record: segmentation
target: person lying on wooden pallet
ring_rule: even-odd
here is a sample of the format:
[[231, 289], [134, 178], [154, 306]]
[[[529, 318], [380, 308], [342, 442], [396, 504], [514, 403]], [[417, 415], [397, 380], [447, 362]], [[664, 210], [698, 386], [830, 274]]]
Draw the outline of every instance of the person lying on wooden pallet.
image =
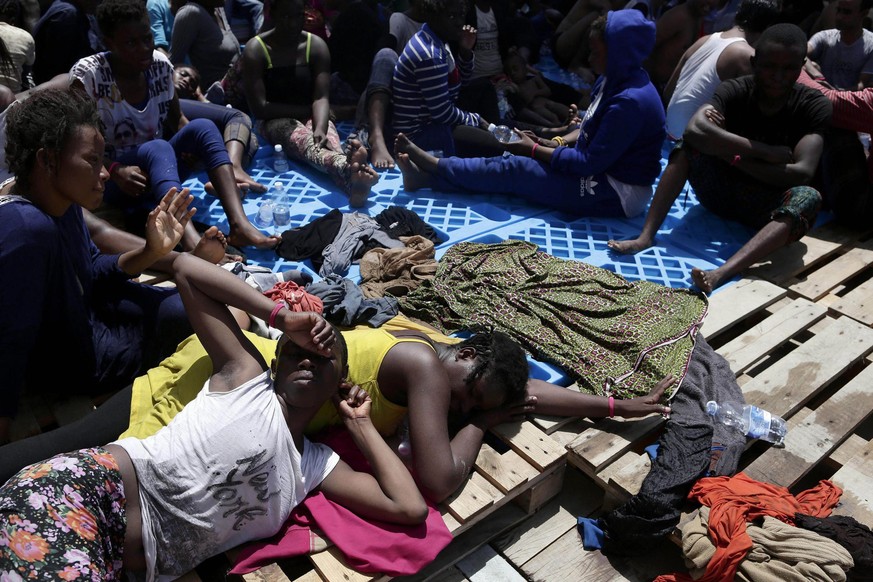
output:
[[[225, 270], [190, 255], [181, 255], [175, 262], [177, 284], [192, 325], [211, 360], [213, 371], [197, 396], [168, 426], [147, 439], [126, 438], [98, 448], [84, 449], [60, 455], [23, 469], [0, 489], [0, 572], [15, 572], [26, 577], [81, 576], [118, 581], [124, 571], [144, 571], [148, 580], [180, 577], [207, 558], [245, 542], [274, 535], [307, 494], [318, 487], [327, 497], [367, 518], [401, 524], [419, 524], [429, 511], [409, 472], [376, 431], [369, 417], [371, 401], [361, 390], [349, 396], [350, 387], [342, 381], [346, 370], [346, 347], [341, 335], [317, 313], [291, 311], [282, 303], [277, 304]], [[302, 432], [313, 415], [331, 397], [352, 439], [370, 464], [374, 474], [355, 472], [326, 446], [308, 441]], [[263, 318], [285, 334], [278, 341], [270, 366], [241, 331], [226, 305], [235, 306]]]
[[[411, 457], [419, 486], [429, 498], [440, 502], [453, 493], [469, 475], [488, 428], [535, 409], [540, 414], [601, 417], [613, 414], [629, 418], [669, 412], [670, 408], [658, 402], [673, 380], [670, 376], [658, 384], [649, 395], [626, 400], [612, 400], [603, 396], [592, 396], [530, 378], [523, 350], [504, 333], [481, 333], [461, 342], [400, 316], [378, 329], [363, 327], [344, 332], [349, 354], [349, 381], [368, 391], [373, 401], [372, 421], [383, 436], [393, 435], [404, 416], [408, 413], [412, 451], [427, 451]], [[181, 345], [177, 353], [81, 421], [0, 449], [0, 478], [33, 460], [35, 452], [47, 455], [63, 450], [65, 438], [73, 438], [72, 432], [86, 433], [95, 444], [116, 438], [131, 420], [127, 436], [145, 437], [153, 433], [194, 397], [206, 378], [208, 359], [203, 346], [193, 337]], [[340, 421], [339, 415], [324, 407], [306, 429], [307, 434]], [[267, 356], [275, 351], [275, 341], [248, 335], [256, 347]], [[449, 419], [465, 419], [456, 432], [450, 432]]]

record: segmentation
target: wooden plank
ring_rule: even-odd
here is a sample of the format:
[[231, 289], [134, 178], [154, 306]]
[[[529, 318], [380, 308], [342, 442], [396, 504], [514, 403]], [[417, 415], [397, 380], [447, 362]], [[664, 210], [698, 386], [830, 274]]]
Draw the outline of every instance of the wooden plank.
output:
[[465, 582], [468, 580], [455, 566], [450, 566], [441, 571], [434, 576], [428, 579], [431, 582]]
[[639, 454], [632, 452], [628, 452], [620, 459], [608, 467], [603, 476], [611, 493], [620, 500], [625, 500], [638, 493], [643, 481], [651, 469], [651, 462], [647, 454]]
[[826, 315], [826, 309], [805, 299], [798, 298], [726, 344], [717, 351], [728, 360], [733, 371], [738, 374], [744, 371], [755, 362], [781, 346], [792, 337]]
[[800, 281], [790, 286], [789, 289], [800, 295], [816, 302], [836, 286], [850, 279], [873, 263], [873, 243], [867, 242], [852, 249], [823, 266]]
[[471, 478], [465, 481], [464, 485], [444, 502], [450, 513], [459, 523], [464, 524], [475, 515], [494, 503], [494, 497], [490, 491], [480, 486], [479, 482]]
[[[273, 563], [247, 574], [243, 574], [242, 577], [246, 582], [290, 582], [289, 579], [277, 564]], [[321, 578], [314, 571], [310, 571], [311, 575], [316, 578], [309, 578], [314, 582], [321, 582]]]
[[851, 317], [867, 325], [873, 325], [873, 294], [873, 279], [861, 283], [861, 284], [851, 291], [830, 304], [830, 309], [835, 312]]
[[608, 464], [628, 450], [639, 439], [655, 430], [666, 421], [658, 414], [640, 419], [628, 420], [616, 418], [606, 418], [598, 422], [593, 429], [586, 430], [567, 446], [569, 453], [568, 460], [588, 474], [596, 478], [598, 473]]
[[532, 415], [529, 419], [532, 423], [545, 433], [550, 435], [561, 428], [571, 423], [575, 420], [573, 417], [564, 417], [540, 415]]
[[519, 421], [498, 425], [490, 430], [502, 438], [507, 444], [523, 458], [542, 472], [546, 467], [566, 458], [566, 450], [548, 435], [541, 431], [528, 421]]
[[344, 558], [339, 550], [336, 546], [332, 546], [326, 550], [310, 555], [310, 559], [315, 567], [319, 575], [330, 582], [337, 582], [341, 581], [352, 582], [367, 582], [373, 580], [374, 576], [357, 572], [351, 568], [345, 563]]
[[527, 514], [513, 504], [507, 504], [489, 515], [487, 519], [482, 521], [472, 528], [457, 537], [439, 554], [435, 560], [416, 575], [396, 578], [395, 582], [424, 582], [430, 580], [446, 568], [452, 565], [495, 537], [514, 527], [527, 518]]
[[570, 468], [565, 473], [564, 487], [557, 497], [548, 503], [522, 524], [492, 541], [491, 545], [518, 567], [551, 544], [568, 531], [575, 529], [577, 516], [589, 516], [600, 506], [603, 495], [602, 490], [590, 479], [577, 470]]
[[521, 566], [522, 572], [531, 580], [535, 582], [553, 582], [563, 580], [571, 580], [601, 582], [623, 581], [628, 579], [619, 574], [612, 565], [609, 558], [598, 551], [585, 551], [582, 547], [579, 533], [574, 528], [563, 535], [555, 542]]
[[842, 466], [846, 464], [851, 458], [857, 454], [861, 453], [868, 444], [868, 440], [856, 434], [853, 434], [830, 454], [829, 460], [837, 465]]
[[779, 249], [768, 256], [765, 263], [758, 264], [746, 272], [781, 285], [826, 259], [846, 245], [853, 243], [865, 235], [869, 229], [860, 230], [847, 228], [832, 221], [812, 231], [800, 240]]
[[834, 513], [850, 516], [869, 527], [873, 526], [873, 488], [871, 484], [873, 480], [873, 441], [870, 441], [864, 450], [853, 457], [831, 477], [831, 481], [844, 490], [840, 504]]
[[537, 510], [544, 504], [560, 492], [563, 484], [563, 478], [566, 468], [566, 464], [562, 464], [557, 466], [531, 487], [525, 490], [513, 499], [513, 502], [520, 507], [527, 513], [531, 513]]
[[506, 493], [534, 478], [539, 475], [539, 471], [520, 456], [515, 451], [510, 450], [501, 455], [486, 443], [482, 445], [475, 466], [477, 471], [502, 492]]
[[873, 329], [864, 326], [848, 318], [843, 317], [834, 321], [829, 327], [813, 337], [742, 387], [746, 401], [787, 419], [813, 396], [828, 385], [850, 366], [868, 354], [873, 348]]
[[787, 291], [766, 281], [758, 280], [744, 280], [719, 293], [714, 294], [711, 298], [708, 313], [701, 329], [705, 336], [709, 338], [713, 337], [732, 326], [749, 315], [760, 310], [787, 295]]
[[869, 388], [873, 381], [873, 366], [869, 366], [859, 374], [799, 423], [792, 418], [787, 421], [788, 427], [784, 448], [770, 448], [744, 469], [745, 473], [758, 481], [775, 483], [790, 488], [851, 434], [857, 426], [873, 413], [873, 391]]
[[456, 568], [460, 571], [472, 582], [525, 582], [525, 578], [520, 575], [507, 561], [488, 545], [483, 546], [457, 563]]

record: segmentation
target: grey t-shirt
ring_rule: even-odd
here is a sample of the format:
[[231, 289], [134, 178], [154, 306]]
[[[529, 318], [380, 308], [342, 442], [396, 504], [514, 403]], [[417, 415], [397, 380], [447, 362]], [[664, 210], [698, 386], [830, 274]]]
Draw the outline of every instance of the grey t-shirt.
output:
[[840, 32], [834, 28], [816, 33], [809, 41], [812, 51], [809, 55], [811, 59], [819, 64], [827, 81], [836, 88], [851, 90], [855, 90], [863, 72], [873, 74], [873, 32], [864, 30], [861, 38], [849, 45], [840, 41]]
[[187, 60], [200, 71], [204, 91], [214, 82], [222, 79], [229, 68], [233, 60], [240, 52], [239, 42], [233, 33], [226, 18], [224, 8], [216, 8], [213, 12], [194, 2], [189, 2], [180, 8], [175, 17], [170, 48], [171, 61], [175, 65], [183, 64]]

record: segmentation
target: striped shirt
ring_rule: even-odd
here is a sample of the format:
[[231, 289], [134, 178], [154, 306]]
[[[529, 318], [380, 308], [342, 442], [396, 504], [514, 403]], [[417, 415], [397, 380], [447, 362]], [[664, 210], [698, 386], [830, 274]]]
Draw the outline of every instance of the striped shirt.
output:
[[409, 41], [401, 54], [395, 67], [393, 79], [393, 129], [413, 136], [427, 124], [460, 125], [478, 126], [480, 122], [479, 114], [464, 111], [454, 106], [461, 86], [459, 81], [465, 81], [471, 77], [473, 69], [473, 60], [465, 61], [458, 59], [457, 65], [449, 47], [435, 35], [429, 25], [425, 24]]

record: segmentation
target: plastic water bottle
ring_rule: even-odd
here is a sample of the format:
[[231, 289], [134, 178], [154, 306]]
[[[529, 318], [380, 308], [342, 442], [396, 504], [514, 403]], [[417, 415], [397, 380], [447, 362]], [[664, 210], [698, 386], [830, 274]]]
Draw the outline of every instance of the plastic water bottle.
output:
[[273, 204], [272, 199], [268, 197], [261, 201], [258, 207], [258, 211], [253, 222], [257, 227], [262, 229], [271, 227], [273, 223]]
[[488, 129], [497, 140], [502, 143], [508, 143], [512, 140], [513, 134], [512, 129], [505, 125], [496, 125], [490, 122]]
[[714, 401], [709, 401], [706, 405], [706, 411], [718, 421], [728, 426], [736, 427], [749, 438], [763, 440], [778, 445], [782, 444], [787, 433], [787, 427], [784, 419], [767, 411], [752, 405], [743, 405], [731, 402], [720, 404]]
[[281, 144], [276, 144], [274, 147], [274, 153], [272, 166], [274, 171], [278, 174], [282, 174], [289, 171], [290, 167], [287, 159], [284, 154]]
[[286, 227], [290, 222], [290, 202], [285, 192], [282, 182], [276, 182], [273, 187], [272, 194], [272, 220], [277, 230]]

